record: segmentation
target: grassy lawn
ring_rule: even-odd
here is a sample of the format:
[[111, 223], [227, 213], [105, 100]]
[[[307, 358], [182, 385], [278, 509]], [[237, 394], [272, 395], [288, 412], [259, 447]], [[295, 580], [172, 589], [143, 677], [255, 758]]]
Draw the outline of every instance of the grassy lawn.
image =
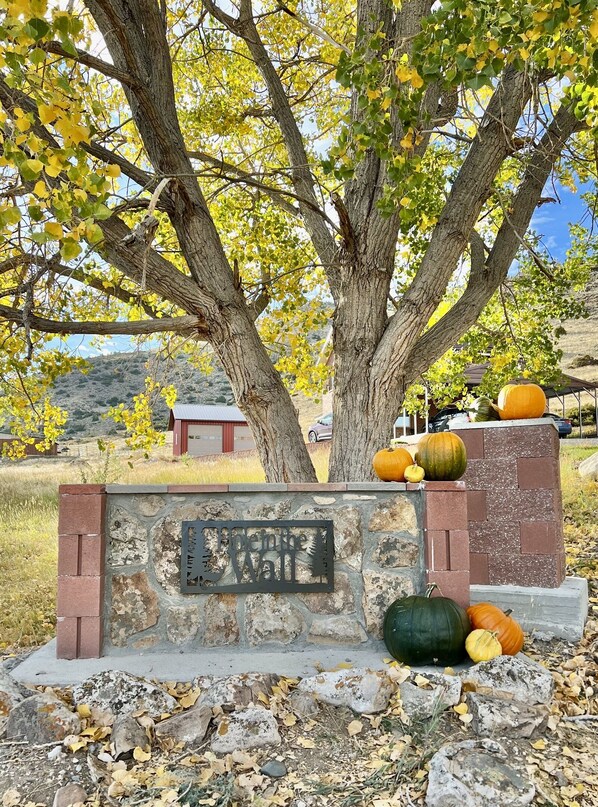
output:
[[[132, 468], [123, 457], [105, 464], [81, 465], [73, 462], [36, 460], [13, 464], [2, 463], [0, 471], [0, 650], [40, 644], [54, 633], [57, 541], [57, 484], [67, 482], [104, 481], [141, 484], [160, 483], [263, 482], [263, 474], [255, 456], [197, 461], [174, 461], [165, 456], [147, 461], [134, 461]], [[568, 573], [598, 578], [598, 482], [581, 482], [576, 469], [580, 461], [595, 451], [596, 447], [582, 448], [564, 443], [562, 447], [561, 470], [562, 474]], [[314, 447], [313, 456], [320, 481], [327, 479], [328, 444]]]

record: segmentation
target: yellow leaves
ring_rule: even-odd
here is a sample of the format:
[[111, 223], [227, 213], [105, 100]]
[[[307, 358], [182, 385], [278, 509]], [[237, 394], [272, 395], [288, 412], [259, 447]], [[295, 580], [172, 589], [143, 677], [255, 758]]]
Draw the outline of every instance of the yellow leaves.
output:
[[466, 703], [461, 703], [453, 707], [453, 711], [460, 715], [464, 715], [468, 713], [468, 707]]
[[302, 748], [307, 749], [312, 749], [316, 747], [316, 743], [312, 739], [302, 736], [297, 739], [296, 744]]
[[294, 726], [297, 722], [297, 718], [295, 714], [290, 713], [286, 713], [283, 719], [283, 724], [288, 727]]
[[595, 11], [593, 17], [591, 24], [589, 26], [589, 30], [590, 38], [594, 40], [598, 39], [598, 11]]
[[78, 122], [78, 117], [76, 114], [73, 118], [65, 117], [60, 118], [54, 123], [55, 128], [61, 135], [64, 139], [65, 145], [77, 145], [81, 142], [89, 140], [90, 132], [88, 127]]
[[44, 231], [50, 236], [54, 239], [59, 240], [64, 237], [64, 233], [62, 225], [59, 222], [51, 221], [45, 223], [44, 227]]
[[363, 729], [363, 723], [358, 720], [353, 720], [348, 724], [347, 729], [348, 734], [352, 737], [360, 733]]
[[54, 105], [47, 105], [43, 104], [38, 106], [38, 113], [40, 120], [42, 124], [47, 125], [53, 122], [56, 118], [59, 111]]
[[402, 83], [410, 83], [416, 89], [420, 88], [424, 85], [424, 81], [415, 67], [409, 67], [405, 61], [401, 61], [397, 66], [395, 72], [397, 79]]
[[78, 740], [73, 742], [68, 745], [68, 749], [72, 752], [75, 753], [79, 750], [86, 747], [88, 741], [84, 740]]
[[532, 19], [536, 22], [543, 22], [550, 17], [550, 13], [544, 10], [540, 10], [532, 14]]
[[121, 170], [119, 165], [114, 164], [106, 166], [105, 172], [107, 176], [114, 178], [118, 178], [121, 174]]
[[546, 742], [543, 738], [538, 740], [530, 743], [532, 748], [533, 748], [537, 750], [544, 750], [546, 747]]
[[43, 170], [44, 166], [40, 160], [36, 159], [28, 159], [23, 162], [21, 166], [21, 170], [26, 179], [29, 179], [31, 175], [37, 176]]
[[16, 118], [15, 123], [15, 127], [21, 132], [26, 132], [31, 126], [31, 122], [28, 117], [24, 116], [22, 117]]
[[201, 693], [201, 688], [195, 688], [184, 695], [180, 698], [179, 702], [182, 707], [186, 709], [194, 705], [198, 699]]
[[91, 717], [91, 711], [90, 707], [86, 704], [79, 704], [76, 710], [79, 717], [83, 719], [87, 719]]
[[5, 791], [2, 797], [2, 807], [18, 807], [21, 801], [21, 795], [19, 791], [12, 788], [6, 791]]
[[136, 761], [141, 762], [145, 762], [151, 759], [151, 751], [144, 751], [141, 747], [137, 746], [133, 751], [133, 757]]
[[47, 164], [45, 167], [45, 173], [49, 176], [53, 178], [57, 177], [63, 169], [63, 165], [62, 160], [60, 156], [56, 154], [51, 154], [48, 158]]

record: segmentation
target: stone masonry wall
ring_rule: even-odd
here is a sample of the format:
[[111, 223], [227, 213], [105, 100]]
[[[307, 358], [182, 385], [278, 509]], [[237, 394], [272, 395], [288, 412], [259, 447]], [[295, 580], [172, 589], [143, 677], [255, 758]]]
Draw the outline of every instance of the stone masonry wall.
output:
[[533, 586], [556, 588], [565, 580], [565, 561], [559, 459], [559, 443], [558, 432], [551, 420], [537, 419], [486, 423], [472, 423], [455, 431], [465, 442], [468, 458], [467, 469], [462, 479], [467, 487], [471, 584]]
[[[188, 648], [234, 646], [340, 644], [357, 646], [380, 637], [384, 612], [394, 599], [423, 589], [422, 495], [420, 491], [357, 491], [349, 492], [330, 490], [316, 492], [280, 490], [279, 486], [230, 485], [226, 492], [185, 489], [152, 490], [135, 494], [109, 485], [106, 520], [107, 546], [105, 632], [104, 652], [115, 653], [122, 650], [176, 647]], [[335, 589], [334, 593], [253, 594], [180, 594], [180, 561], [181, 521], [197, 519], [332, 519], [334, 524], [335, 556]]]
[[[146, 650], [196, 650], [203, 648], [255, 649], [286, 645], [293, 649], [317, 645], [356, 647], [379, 644], [385, 610], [395, 598], [423, 592], [427, 581], [439, 582], [442, 593], [468, 603], [469, 579], [456, 544], [466, 545], [466, 492], [462, 483], [428, 483], [413, 485], [379, 483], [307, 485], [95, 486], [89, 485], [61, 486], [60, 513], [57, 645], [58, 658], [71, 658], [121, 654]], [[199, 519], [332, 519], [334, 526], [335, 556], [335, 591], [330, 593], [181, 594], [180, 589], [181, 521]], [[430, 549], [429, 538], [443, 536], [450, 545], [450, 562]]]

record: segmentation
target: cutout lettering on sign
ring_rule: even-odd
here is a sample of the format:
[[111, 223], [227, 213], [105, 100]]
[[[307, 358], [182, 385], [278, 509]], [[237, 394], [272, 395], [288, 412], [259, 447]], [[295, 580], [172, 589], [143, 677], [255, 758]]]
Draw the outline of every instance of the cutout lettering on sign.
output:
[[209, 521], [197, 520], [182, 522], [181, 592], [186, 593], [229, 592], [328, 592], [334, 590], [334, 553], [333, 522], [328, 520], [304, 521], [251, 520], [247, 521]]

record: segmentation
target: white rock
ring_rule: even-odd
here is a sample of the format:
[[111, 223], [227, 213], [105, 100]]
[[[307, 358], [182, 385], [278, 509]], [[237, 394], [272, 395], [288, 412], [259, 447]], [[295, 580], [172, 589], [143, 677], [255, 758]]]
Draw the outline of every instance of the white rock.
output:
[[470, 727], [478, 736], [485, 737], [508, 736], [513, 737], [530, 738], [545, 727], [549, 714], [549, 708], [545, 705], [538, 705], [532, 706], [515, 700], [509, 701], [499, 698], [481, 695], [477, 693], [468, 693], [467, 698], [470, 714], [474, 717]]
[[579, 474], [584, 478], [598, 479], [598, 452], [595, 452], [580, 463], [578, 467]]
[[236, 750], [247, 750], [282, 744], [276, 720], [270, 711], [264, 708], [252, 706], [237, 712], [232, 713], [222, 718], [217, 729], [212, 738], [211, 747], [215, 753], [231, 753]]
[[258, 703], [260, 695], [270, 696], [272, 692], [272, 686], [277, 683], [278, 677], [270, 674], [260, 673], [243, 673], [220, 678], [216, 677], [200, 676], [193, 680], [192, 686], [201, 688], [202, 692], [196, 704], [211, 707], [217, 706], [230, 709], [241, 706]]
[[174, 710], [178, 704], [176, 700], [163, 689], [142, 678], [117, 670], [99, 672], [73, 689], [73, 699], [76, 705], [84, 704], [102, 713], [110, 713], [116, 715], [130, 714], [137, 711], [143, 710], [152, 715], [157, 715]]
[[554, 687], [554, 679], [550, 672], [536, 663], [524, 656], [515, 656], [501, 655], [489, 661], [479, 663], [461, 673], [462, 682], [472, 687], [481, 694], [518, 700], [530, 704], [546, 704], [550, 702]]
[[113, 755], [115, 759], [125, 755], [132, 751], [137, 747], [148, 750], [150, 743], [145, 729], [129, 714], [125, 714], [118, 716], [113, 725], [110, 738], [113, 749]]
[[79, 784], [71, 783], [58, 789], [55, 794], [52, 807], [71, 807], [76, 804], [84, 803], [88, 797], [86, 792]]
[[498, 743], [490, 739], [474, 740], [446, 745], [431, 758], [425, 807], [523, 807], [533, 802], [536, 788], [520, 773], [507, 763], [507, 751]]
[[325, 703], [336, 706], [346, 706], [359, 713], [376, 713], [384, 710], [387, 706], [394, 689], [394, 685], [384, 671], [374, 671], [366, 669], [345, 669], [337, 671], [324, 672], [314, 676], [304, 678], [298, 683], [297, 691], [311, 693], [319, 700]]
[[11, 710], [6, 725], [6, 737], [10, 740], [26, 740], [32, 744], [43, 744], [62, 741], [67, 735], [78, 734], [81, 728], [81, 722], [77, 714], [69, 710], [63, 701], [52, 695], [44, 693], [37, 692], [33, 695], [21, 701]]
[[193, 708], [171, 717], [155, 726], [155, 732], [157, 736], [169, 737], [178, 742], [182, 742], [191, 745], [195, 745], [202, 742], [207, 732], [212, 716], [212, 711], [209, 706], [196, 704]]
[[313, 717], [319, 713], [319, 707], [317, 699], [315, 695], [311, 693], [294, 690], [290, 694], [287, 700], [287, 704], [295, 714], [304, 719]]
[[0, 666], [0, 718], [7, 717], [11, 709], [18, 703], [34, 694], [34, 692], [25, 688], [12, 678], [9, 673]]
[[[447, 708], [459, 703], [462, 687], [460, 678], [456, 676], [450, 676], [440, 672], [420, 673], [413, 672], [408, 680], [399, 685], [403, 710], [411, 718], [417, 720], [427, 719]], [[421, 678], [425, 678], [429, 682], [429, 686], [422, 683]], [[415, 684], [416, 679], [422, 685]]]

